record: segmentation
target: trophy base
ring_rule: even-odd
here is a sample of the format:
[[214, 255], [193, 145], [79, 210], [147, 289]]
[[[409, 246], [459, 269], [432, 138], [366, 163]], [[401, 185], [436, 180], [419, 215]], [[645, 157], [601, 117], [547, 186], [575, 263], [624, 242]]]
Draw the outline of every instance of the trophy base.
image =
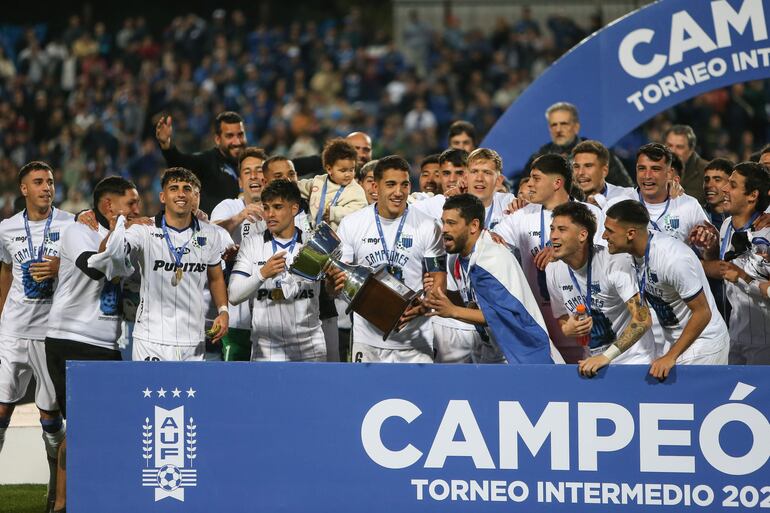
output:
[[346, 315], [352, 311], [358, 314], [383, 332], [383, 340], [387, 339], [390, 334], [397, 326], [400, 318], [413, 301], [421, 293], [413, 291], [388, 273], [384, 267], [376, 272], [370, 274], [346, 310]]

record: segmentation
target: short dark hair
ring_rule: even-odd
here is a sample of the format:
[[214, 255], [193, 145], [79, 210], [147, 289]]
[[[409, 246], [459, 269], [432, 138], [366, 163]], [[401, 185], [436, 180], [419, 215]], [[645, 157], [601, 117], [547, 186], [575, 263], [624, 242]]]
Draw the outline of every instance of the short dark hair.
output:
[[760, 158], [763, 154], [770, 153], [770, 144], [767, 144], [763, 146], [760, 151], [759, 154]]
[[464, 220], [469, 224], [475, 219], [478, 219], [482, 228], [485, 222], [485, 209], [480, 199], [473, 195], [468, 193], [458, 194], [447, 198], [443, 206], [444, 211], [453, 209], [457, 209]]
[[165, 188], [168, 183], [175, 182], [186, 182], [191, 184], [194, 188], [201, 189], [201, 185], [200, 181], [192, 171], [182, 167], [173, 167], [165, 170], [161, 177], [161, 188]]
[[334, 138], [325, 143], [322, 153], [322, 163], [324, 167], [328, 166], [332, 166], [339, 160], [349, 159], [355, 162], [357, 161], [357, 153], [355, 148], [348, 142], [344, 139], [340, 138]]
[[453, 165], [459, 167], [467, 167], [468, 152], [462, 149], [452, 148], [443, 151], [439, 156], [439, 164], [442, 165], [446, 162], [449, 162]]
[[422, 171], [422, 169], [425, 165], [434, 164], [439, 164], [439, 154], [431, 154], [422, 159], [422, 160], [420, 164], [420, 168]]
[[747, 195], [758, 190], [758, 197], [755, 206], [755, 212], [764, 212], [770, 204], [770, 176], [764, 166], [760, 164], [752, 162], [743, 162], [738, 164], [734, 167], [733, 171], [742, 175], [745, 179], [745, 194]]
[[683, 174], [684, 170], [684, 164], [679, 156], [672, 152], [671, 158], [672, 156], [671, 167], [672, 169], [680, 179]]
[[468, 135], [471, 139], [475, 147], [476, 144], [476, 132], [475, 128], [473, 124], [467, 121], [459, 120], [452, 123], [449, 128], [448, 133], [448, 140], [456, 136], [464, 133]]
[[356, 180], [361, 183], [365, 178], [369, 171], [373, 171], [379, 160], [377, 159], [373, 159], [359, 167], [356, 168]]
[[264, 149], [257, 147], [250, 146], [245, 148], [240, 154], [238, 161], [238, 165], [239, 169], [243, 161], [247, 158], [257, 158], [265, 161], [268, 157]]
[[664, 141], [668, 136], [669, 134], [673, 133], [673, 134], [686, 137], [688, 142], [688, 147], [691, 149], [695, 148], [697, 141], [696, 135], [693, 130], [689, 125], [680, 124], [671, 126], [664, 134]]
[[282, 155], [274, 155], [269, 157], [264, 161], [262, 166], [263, 172], [268, 171], [271, 164], [275, 162], [284, 161], [289, 161], [291, 160]]
[[564, 156], [553, 153], [549, 153], [540, 156], [535, 159], [531, 165], [531, 169], [536, 169], [545, 174], [552, 175], [556, 174], [560, 176], [564, 179], [564, 184], [563, 189], [569, 194], [572, 188], [572, 171], [569, 162]]
[[93, 191], [93, 204], [94, 208], [97, 208], [100, 201], [105, 194], [113, 194], [121, 196], [125, 194], [125, 192], [132, 189], [136, 189], [136, 185], [134, 183], [119, 176], [108, 176], [97, 183]]
[[571, 153], [572, 158], [581, 153], [588, 153], [593, 154], [598, 158], [600, 165], [608, 165], [610, 157], [608, 149], [599, 141], [591, 140], [586, 140], [578, 143], [573, 149]]
[[639, 202], [635, 200], [623, 200], [611, 206], [606, 212], [606, 217], [611, 218], [622, 223], [646, 227], [649, 223], [650, 219], [647, 209]]
[[735, 163], [728, 159], [722, 158], [715, 158], [706, 165], [704, 171], [713, 170], [717, 170], [729, 175], [731, 174], [734, 167], [735, 167]]
[[597, 218], [585, 204], [575, 201], [569, 201], [554, 208], [551, 215], [552, 219], [558, 216], [564, 216], [569, 218], [573, 223], [586, 229], [588, 233], [588, 244], [593, 245], [593, 240], [597, 230]]
[[238, 113], [231, 111], [224, 111], [216, 116], [214, 124], [215, 132], [217, 135], [221, 134], [221, 127], [222, 123], [228, 124], [243, 123], [243, 119]]
[[31, 161], [20, 168], [20, 169], [17, 175], [17, 181], [19, 185], [20, 185], [24, 177], [28, 174], [33, 171], [40, 170], [51, 172], [53, 175], [53, 171], [50, 165], [42, 161]]
[[389, 155], [378, 160], [373, 170], [373, 174], [375, 181], [379, 181], [387, 170], [393, 169], [410, 173], [410, 167], [407, 161], [403, 157], [396, 155]]
[[671, 165], [673, 157], [673, 154], [669, 148], [662, 144], [653, 142], [644, 145], [639, 148], [636, 155], [636, 159], [643, 155], [656, 162], [664, 160], [666, 165]]
[[282, 199], [291, 203], [295, 203], [299, 204], [301, 201], [301, 194], [297, 184], [292, 181], [284, 179], [279, 179], [271, 182], [265, 187], [261, 194], [261, 198], [263, 203], [276, 199]]

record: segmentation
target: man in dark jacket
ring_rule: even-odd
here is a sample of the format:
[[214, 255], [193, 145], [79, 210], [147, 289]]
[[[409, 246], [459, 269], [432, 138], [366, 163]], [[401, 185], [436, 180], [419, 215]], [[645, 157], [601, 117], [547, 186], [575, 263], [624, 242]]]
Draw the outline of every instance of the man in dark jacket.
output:
[[170, 115], [162, 115], [156, 126], [156, 137], [168, 167], [183, 167], [193, 172], [201, 182], [201, 194], [200, 209], [210, 215], [215, 206], [225, 199], [238, 197], [240, 190], [238, 182], [238, 159], [246, 144], [245, 130], [241, 116], [234, 112], [227, 111], [219, 114], [215, 121], [215, 147], [198, 153], [190, 154], [182, 153], [172, 142], [172, 120]]
[[695, 148], [697, 140], [693, 129], [687, 125], [674, 125], [666, 131], [664, 139], [666, 146], [681, 159], [684, 164], [684, 170], [680, 178], [680, 183], [686, 194], [693, 196], [702, 204], [705, 202], [704, 183], [704, 174], [706, 166], [708, 162], [695, 152]]
[[[551, 138], [551, 142], [540, 147], [530, 158], [526, 165], [522, 176], [528, 176], [530, 171], [532, 162], [539, 156], [550, 153], [559, 154], [569, 159], [573, 149], [579, 143], [588, 139], [579, 136], [580, 124], [577, 108], [572, 104], [565, 102], [558, 102], [549, 107], [545, 113]], [[617, 156], [610, 152], [609, 169], [606, 181], [617, 186], [634, 187], [635, 183], [629, 175], [624, 166]]]

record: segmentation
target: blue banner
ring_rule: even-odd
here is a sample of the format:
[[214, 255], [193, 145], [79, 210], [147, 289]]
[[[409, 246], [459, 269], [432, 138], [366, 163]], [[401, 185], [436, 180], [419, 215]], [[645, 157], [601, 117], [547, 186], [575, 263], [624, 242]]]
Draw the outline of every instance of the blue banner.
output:
[[767, 78], [770, 74], [770, 44], [768, 38], [767, 18], [770, 13], [770, 0], [661, 0], [621, 18], [588, 37], [552, 65], [523, 92], [501, 117], [481, 144], [496, 150], [503, 156], [506, 174], [511, 175], [523, 168], [530, 155], [549, 140], [545, 111], [551, 105], [560, 101], [572, 102], [579, 109], [581, 125], [580, 136], [601, 140], [608, 147], [658, 113], [702, 93], [739, 82]]
[[339, 364], [93, 363], [68, 363], [68, 508], [78, 512], [360, 512], [467, 512], [516, 510], [530, 512], [641, 512], [664, 506], [670, 511], [724, 511], [770, 507], [770, 375], [766, 367], [677, 367], [665, 383], [650, 379], [644, 366], [612, 366], [593, 379], [580, 378], [572, 365], [479, 366]]

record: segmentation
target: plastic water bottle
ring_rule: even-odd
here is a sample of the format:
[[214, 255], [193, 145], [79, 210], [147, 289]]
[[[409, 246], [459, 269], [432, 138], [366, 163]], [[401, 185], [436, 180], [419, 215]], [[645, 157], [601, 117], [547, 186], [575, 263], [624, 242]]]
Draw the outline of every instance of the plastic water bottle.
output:
[[[588, 315], [587, 310], [585, 305], [581, 303], [577, 305], [576, 310], [577, 315], [577, 319], [581, 321], [587, 319]], [[580, 336], [577, 337], [577, 342], [579, 345], [587, 348], [590, 342], [590, 332], [589, 334]]]

